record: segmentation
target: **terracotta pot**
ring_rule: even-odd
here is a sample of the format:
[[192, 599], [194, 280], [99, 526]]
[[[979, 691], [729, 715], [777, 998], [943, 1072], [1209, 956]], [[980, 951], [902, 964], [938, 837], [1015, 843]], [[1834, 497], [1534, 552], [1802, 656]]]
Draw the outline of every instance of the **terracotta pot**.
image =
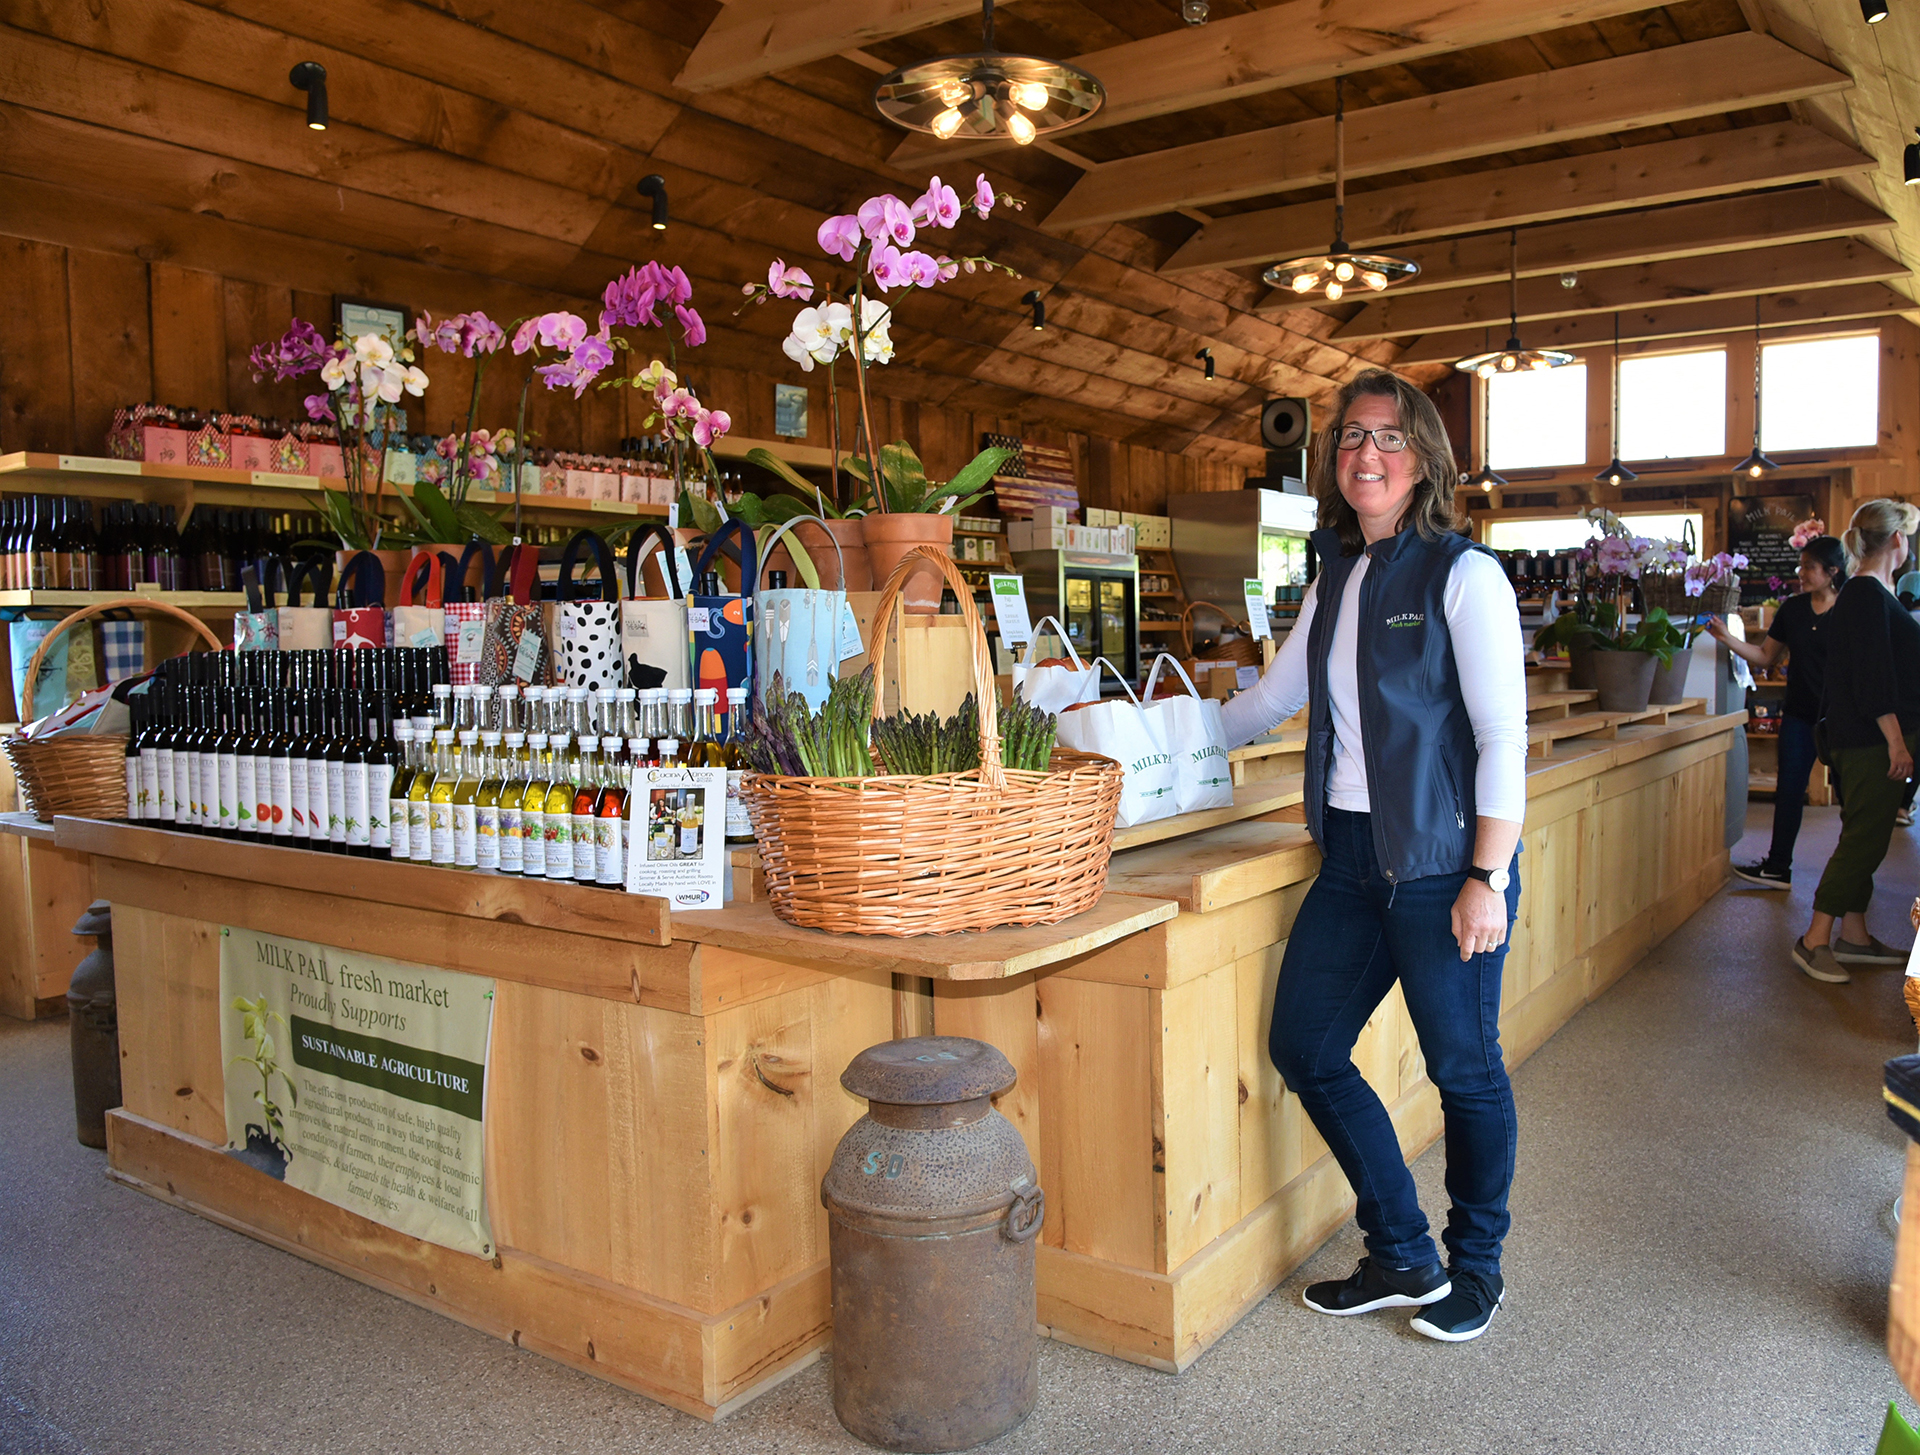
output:
[[1593, 665], [1598, 693], [1598, 709], [1603, 712], [1640, 712], [1647, 708], [1658, 658], [1649, 652], [1606, 650], [1593, 652]]
[[[809, 555], [818, 571], [823, 589], [843, 589], [849, 591], [871, 591], [876, 585], [869, 553], [864, 542], [862, 520], [854, 519], [828, 520], [825, 527], [811, 522], [801, 522], [795, 526], [792, 533]], [[839, 552], [835, 551], [833, 541], [839, 542]]]
[[1684, 698], [1688, 674], [1693, 655], [1689, 648], [1675, 649], [1671, 665], [1657, 665], [1653, 678], [1648, 701], [1650, 705], [1671, 705], [1680, 703]]
[[[381, 565], [384, 576], [383, 604], [390, 609], [399, 602], [403, 574], [411, 558], [411, 552], [405, 549], [395, 550], [380, 549], [372, 552]], [[334, 579], [336, 588], [348, 562], [357, 552], [338, 549], [335, 554]]]
[[[870, 560], [874, 588], [880, 588], [898, 565], [914, 547], [924, 544], [934, 544], [950, 555], [954, 521], [951, 514], [893, 513], [862, 516], [862, 535]], [[903, 594], [906, 610], [936, 615], [945, 579], [933, 566], [920, 566], [907, 580]]]
[[1569, 672], [1569, 690], [1593, 690], [1596, 686], [1594, 675], [1593, 662], [1598, 653], [1587, 643], [1577, 640], [1568, 646]]

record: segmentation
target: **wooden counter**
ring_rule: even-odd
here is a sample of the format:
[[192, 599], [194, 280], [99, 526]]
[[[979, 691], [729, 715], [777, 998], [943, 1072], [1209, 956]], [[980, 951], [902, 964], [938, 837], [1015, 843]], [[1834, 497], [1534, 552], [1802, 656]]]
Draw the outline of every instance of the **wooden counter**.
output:
[[[75, 937], [72, 929], [94, 897], [91, 866], [85, 856], [56, 846], [52, 825], [39, 823], [30, 813], [19, 810], [0, 812], [0, 905], [7, 909], [0, 917], [0, 1014], [26, 1020], [65, 1014], [65, 995], [74, 970], [92, 943]], [[0, 755], [0, 803], [13, 799], [12, 773], [6, 759]]]

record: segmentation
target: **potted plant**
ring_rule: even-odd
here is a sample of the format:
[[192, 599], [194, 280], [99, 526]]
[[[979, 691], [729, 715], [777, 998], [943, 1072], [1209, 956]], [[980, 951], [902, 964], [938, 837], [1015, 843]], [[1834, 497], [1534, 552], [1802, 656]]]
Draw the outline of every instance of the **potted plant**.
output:
[[253, 1046], [252, 1055], [234, 1058], [229, 1064], [251, 1065], [262, 1078], [262, 1087], [252, 1093], [253, 1099], [261, 1104], [264, 1127], [250, 1122], [245, 1129], [245, 1147], [231, 1151], [233, 1157], [281, 1181], [292, 1156], [285, 1142], [285, 1127], [281, 1109], [273, 1097], [273, 1078], [277, 1076], [285, 1085], [289, 1108], [297, 1106], [297, 1090], [289, 1075], [278, 1065], [269, 1021], [287, 1025], [283, 1017], [268, 1008], [264, 995], [257, 999], [235, 998], [231, 1008], [242, 1013], [243, 1038]]
[[1601, 583], [1601, 599], [1594, 609], [1592, 629], [1585, 636], [1596, 653], [1593, 662], [1599, 709], [1604, 712], [1638, 712], [1646, 709], [1658, 660], [1639, 631], [1628, 632], [1626, 603], [1631, 586], [1651, 557], [1652, 543], [1644, 538], [1607, 534], [1594, 543], [1591, 570]]

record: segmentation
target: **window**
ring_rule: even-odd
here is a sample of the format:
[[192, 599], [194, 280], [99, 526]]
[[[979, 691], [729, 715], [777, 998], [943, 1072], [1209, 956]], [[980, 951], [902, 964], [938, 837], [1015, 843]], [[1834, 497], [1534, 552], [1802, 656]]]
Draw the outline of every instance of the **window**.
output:
[[[1600, 530], [1579, 516], [1497, 520], [1489, 523], [1487, 545], [1499, 550], [1557, 551], [1579, 549]], [[1682, 539], [1690, 522], [1695, 543], [1703, 539], [1704, 519], [1701, 512], [1668, 512], [1659, 514], [1621, 515], [1622, 524], [1635, 535], [1653, 540]]]
[[1718, 349], [1621, 359], [1618, 378], [1620, 419], [1619, 457], [1624, 461], [1715, 457], [1726, 453], [1726, 352]]
[[1879, 340], [1877, 333], [1779, 343], [1762, 346], [1761, 448], [1769, 453], [1876, 445], [1878, 440]]
[[1583, 463], [1586, 458], [1586, 365], [1576, 364], [1552, 369], [1497, 375], [1488, 381], [1488, 462], [1495, 470], [1534, 468]]

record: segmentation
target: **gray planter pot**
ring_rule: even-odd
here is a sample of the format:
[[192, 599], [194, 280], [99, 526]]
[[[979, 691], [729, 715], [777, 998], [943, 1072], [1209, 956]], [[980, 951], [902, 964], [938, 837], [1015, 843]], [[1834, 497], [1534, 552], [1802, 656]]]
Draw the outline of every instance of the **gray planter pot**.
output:
[[1603, 712], [1640, 712], [1647, 708], [1658, 658], [1649, 652], [1601, 650], [1594, 652], [1593, 658], [1599, 710]]
[[1649, 705], [1674, 705], [1683, 701], [1693, 654], [1689, 648], [1676, 649], [1671, 665], [1656, 665], [1648, 700]]
[[1574, 641], [1568, 648], [1570, 669], [1568, 686], [1572, 690], [1593, 690], [1596, 685], [1594, 678], [1593, 660], [1598, 655], [1592, 647], [1583, 641]]

